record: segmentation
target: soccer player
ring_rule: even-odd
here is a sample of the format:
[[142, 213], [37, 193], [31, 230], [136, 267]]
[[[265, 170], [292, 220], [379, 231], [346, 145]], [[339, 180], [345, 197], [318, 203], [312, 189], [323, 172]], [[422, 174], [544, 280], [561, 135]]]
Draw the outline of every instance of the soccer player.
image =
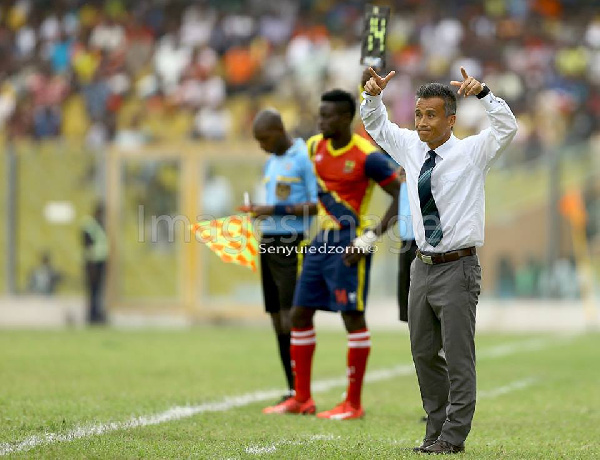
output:
[[[373, 245], [377, 238], [384, 233], [397, 213], [398, 205], [397, 199], [400, 185], [395, 172], [384, 155], [366, 139], [352, 132], [352, 121], [356, 112], [356, 102], [350, 93], [337, 89], [322, 94], [319, 112], [319, 127], [321, 134], [313, 137], [307, 142], [310, 154], [314, 161], [318, 184], [318, 204], [320, 229], [315, 238], [305, 250], [303, 267], [296, 289], [292, 311], [291, 353], [295, 374], [295, 396], [275, 406], [265, 409], [265, 413], [311, 414], [316, 412], [310, 385], [312, 361], [316, 345], [313, 317], [317, 309], [341, 313], [348, 335], [347, 371], [348, 383], [346, 400], [331, 410], [317, 414], [321, 418], [344, 420], [359, 418], [364, 415], [361, 400], [361, 389], [371, 342], [365, 319], [365, 310]], [[375, 182], [394, 199], [383, 217], [372, 229], [365, 216]]]
[[310, 216], [317, 213], [317, 188], [313, 165], [309, 158], [306, 145], [303, 139], [294, 139], [287, 133], [279, 113], [273, 109], [264, 109], [256, 115], [253, 125], [253, 134], [263, 150], [270, 154], [264, 169], [264, 179], [267, 201], [266, 205], [248, 205], [241, 208], [244, 212], [250, 212], [259, 219], [262, 236], [260, 245], [261, 273], [265, 309], [271, 316], [272, 324], [278, 340], [280, 358], [285, 372], [289, 391], [281, 400], [285, 400], [293, 395], [294, 381], [290, 358], [290, 314], [300, 259], [297, 249], [306, 236], [310, 223]]

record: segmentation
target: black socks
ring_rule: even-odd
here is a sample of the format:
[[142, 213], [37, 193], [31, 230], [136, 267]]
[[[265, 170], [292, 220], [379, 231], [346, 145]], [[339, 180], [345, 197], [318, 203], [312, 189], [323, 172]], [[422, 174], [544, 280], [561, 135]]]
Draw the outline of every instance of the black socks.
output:
[[290, 333], [285, 334], [278, 334], [277, 336], [279, 347], [280, 356], [282, 363], [286, 376], [287, 381], [290, 392], [294, 390], [294, 378], [291, 364], [290, 347]]

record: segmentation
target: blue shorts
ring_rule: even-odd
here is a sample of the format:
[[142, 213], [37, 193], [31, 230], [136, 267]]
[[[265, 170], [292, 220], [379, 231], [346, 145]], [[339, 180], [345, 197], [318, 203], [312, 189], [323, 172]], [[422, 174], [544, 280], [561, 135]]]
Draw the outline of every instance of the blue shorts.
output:
[[356, 264], [348, 267], [343, 262], [342, 256], [344, 250], [351, 242], [354, 237], [354, 232], [349, 229], [339, 231], [319, 232], [313, 241], [305, 247], [303, 254], [302, 270], [296, 286], [293, 305], [303, 307], [331, 311], [365, 311], [369, 282], [369, 276], [372, 254], [369, 253]]

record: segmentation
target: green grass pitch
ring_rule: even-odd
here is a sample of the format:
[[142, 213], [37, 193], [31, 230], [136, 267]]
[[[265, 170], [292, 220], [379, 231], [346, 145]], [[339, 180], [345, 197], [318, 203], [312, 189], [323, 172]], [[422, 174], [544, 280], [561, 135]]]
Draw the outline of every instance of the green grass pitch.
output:
[[[316, 419], [311, 416], [264, 416], [260, 410], [282, 392], [283, 378], [278, 361], [274, 334], [267, 328], [231, 327], [202, 327], [178, 331], [93, 329], [60, 331], [3, 331], [0, 335], [0, 455], [9, 458], [64, 458], [333, 459], [420, 458], [410, 450], [423, 438], [422, 412], [416, 379], [412, 369], [407, 335], [399, 332], [372, 330], [373, 347], [369, 363], [370, 381], [365, 384], [363, 395], [366, 416], [363, 420], [341, 422]], [[478, 403], [472, 431], [461, 458], [486, 459], [600, 459], [600, 382], [600, 334], [568, 336], [478, 334]], [[326, 410], [341, 400], [345, 371], [346, 338], [341, 331], [319, 331], [313, 373], [318, 391], [314, 396], [319, 410]]]

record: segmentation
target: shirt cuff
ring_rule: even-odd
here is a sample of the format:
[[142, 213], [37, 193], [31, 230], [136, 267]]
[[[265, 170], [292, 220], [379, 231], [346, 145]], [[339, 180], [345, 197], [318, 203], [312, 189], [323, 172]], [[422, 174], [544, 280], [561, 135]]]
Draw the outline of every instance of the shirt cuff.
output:
[[378, 106], [378, 105], [382, 103], [382, 98], [381, 94], [374, 96], [369, 94], [365, 91], [364, 90], [362, 94], [364, 102], [363, 100], [363, 102], [366, 106], [373, 107], [373, 108]]
[[489, 94], [480, 100], [483, 104], [487, 111], [491, 111], [495, 109], [499, 106], [499, 102], [496, 99], [492, 92], [490, 90]]

